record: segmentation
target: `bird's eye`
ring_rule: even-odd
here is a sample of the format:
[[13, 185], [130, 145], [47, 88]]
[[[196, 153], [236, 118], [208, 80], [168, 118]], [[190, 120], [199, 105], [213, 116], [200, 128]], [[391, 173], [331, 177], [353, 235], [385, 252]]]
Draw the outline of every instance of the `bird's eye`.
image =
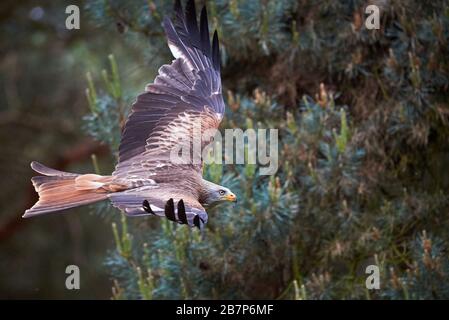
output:
[[219, 193], [220, 195], [224, 195], [226, 192], [223, 190], [219, 190]]

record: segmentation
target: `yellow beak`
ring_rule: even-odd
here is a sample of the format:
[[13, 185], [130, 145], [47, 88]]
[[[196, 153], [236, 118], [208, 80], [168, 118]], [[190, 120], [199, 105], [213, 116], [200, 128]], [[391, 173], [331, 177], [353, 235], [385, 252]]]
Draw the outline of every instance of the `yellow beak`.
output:
[[225, 196], [225, 198], [227, 201], [236, 202], [237, 200], [237, 196], [236, 198], [235, 194], [231, 193], [231, 194]]

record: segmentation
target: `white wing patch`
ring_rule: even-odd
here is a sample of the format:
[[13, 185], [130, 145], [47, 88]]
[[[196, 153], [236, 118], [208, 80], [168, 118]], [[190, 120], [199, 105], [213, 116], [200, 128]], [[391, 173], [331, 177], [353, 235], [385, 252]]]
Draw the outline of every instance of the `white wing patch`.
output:
[[175, 59], [181, 58], [189, 67], [192, 71], [194, 69], [193, 65], [175, 45], [169, 42], [168, 41], [168, 45], [170, 50], [172, 54]]

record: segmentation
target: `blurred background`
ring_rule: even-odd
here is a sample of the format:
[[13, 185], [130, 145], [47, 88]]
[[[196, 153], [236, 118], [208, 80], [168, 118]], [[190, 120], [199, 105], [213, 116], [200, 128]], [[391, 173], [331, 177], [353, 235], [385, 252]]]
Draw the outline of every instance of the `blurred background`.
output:
[[[83, 128], [83, 118], [89, 111], [85, 91], [87, 86], [86, 73], [93, 70], [99, 78], [102, 69], [108, 67], [108, 55], [113, 52], [120, 60], [123, 73], [122, 79], [127, 82], [130, 90], [143, 88], [144, 84], [152, 79], [155, 69], [149, 71], [140, 48], [126, 43], [117, 31], [115, 37], [110, 37], [110, 31], [90, 21], [83, 2], [63, 1], [4, 1], [0, 6], [1, 39], [0, 84], [0, 136], [2, 151], [0, 157], [2, 178], [0, 184], [0, 298], [109, 298], [112, 283], [102, 265], [107, 251], [114, 244], [109, 222], [94, 214], [88, 208], [74, 209], [66, 215], [56, 215], [29, 220], [20, 219], [24, 209], [29, 208], [37, 199], [29, 178], [33, 175], [29, 162], [35, 160], [56, 168], [83, 172], [94, 171], [91, 155], [97, 155], [99, 166], [107, 172], [113, 169], [115, 159], [107, 146], [93, 140]], [[65, 266], [76, 263], [80, 268], [83, 280], [80, 291], [75, 293], [65, 289]], [[69, 4], [77, 4], [81, 11], [81, 29], [68, 31], [65, 26], [66, 15], [65, 10]], [[148, 46], [148, 41], [142, 40], [141, 47]]]
[[[127, 299], [193, 298], [342, 299], [449, 299], [448, 223], [449, 147], [449, 12], [448, 1], [345, 0], [270, 0], [252, 1], [234, 0], [196, 1], [198, 9], [206, 2], [211, 30], [217, 29], [220, 37], [224, 92], [228, 109], [222, 128], [278, 128], [281, 142], [279, 171], [272, 177], [258, 176], [257, 165], [207, 166], [205, 177], [238, 191], [239, 206], [213, 209], [204, 240], [196, 232], [156, 219], [127, 220], [107, 203], [25, 220], [19, 218], [37, 199], [29, 179], [34, 175], [29, 165], [32, 159], [62, 171], [110, 173], [114, 168], [121, 127], [136, 95], [153, 80], [160, 66], [172, 60], [161, 29], [161, 18], [172, 13], [172, 1], [155, 0], [129, 1], [5, 1], [0, 6], [0, 298]], [[381, 268], [381, 289], [366, 290], [364, 269], [372, 263]], [[71, 264], [80, 266], [81, 290], [65, 289], [65, 267]], [[80, 30], [66, 30], [66, 6], [73, 4], [80, 6]], [[380, 29], [368, 30], [365, 25], [367, 5], [377, 5], [380, 13]]]

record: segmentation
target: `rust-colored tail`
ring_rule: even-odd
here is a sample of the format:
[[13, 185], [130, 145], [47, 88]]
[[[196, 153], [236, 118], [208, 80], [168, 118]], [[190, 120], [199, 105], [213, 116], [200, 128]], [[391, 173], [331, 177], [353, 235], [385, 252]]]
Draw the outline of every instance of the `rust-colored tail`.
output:
[[25, 211], [24, 218], [56, 211], [63, 210], [103, 200], [107, 198], [108, 189], [103, 187], [107, 182], [111, 181], [112, 176], [103, 176], [92, 174], [87, 174], [83, 175], [64, 172], [49, 168], [37, 162], [31, 162], [31, 168], [43, 176], [37, 176], [32, 178], [32, 182], [35, 189], [39, 196], [39, 201], [31, 208]]

